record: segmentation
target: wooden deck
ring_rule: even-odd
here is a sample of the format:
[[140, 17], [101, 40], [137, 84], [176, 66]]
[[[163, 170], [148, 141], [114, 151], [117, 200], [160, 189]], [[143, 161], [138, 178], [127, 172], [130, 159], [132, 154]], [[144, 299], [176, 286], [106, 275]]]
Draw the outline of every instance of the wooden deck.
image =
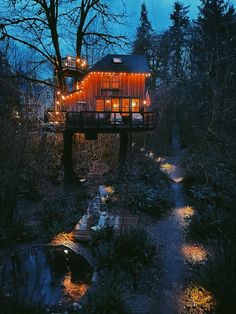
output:
[[86, 111], [76, 112], [72, 111], [66, 113], [66, 120], [65, 129], [74, 132], [80, 132], [85, 133], [89, 131], [93, 132], [102, 133], [117, 133], [125, 131], [126, 132], [137, 132], [151, 130], [155, 129], [156, 121], [156, 113], [152, 112], [146, 112], [142, 113], [138, 112], [108, 112]]

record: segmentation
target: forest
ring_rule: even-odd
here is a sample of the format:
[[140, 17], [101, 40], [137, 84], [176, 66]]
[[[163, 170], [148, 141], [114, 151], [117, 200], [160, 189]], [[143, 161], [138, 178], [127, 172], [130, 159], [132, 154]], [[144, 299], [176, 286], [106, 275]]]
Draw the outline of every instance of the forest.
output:
[[[132, 39], [118, 30], [130, 19], [124, 2], [119, 6], [112, 0], [2, 0], [0, 16], [0, 261], [0, 312], [6, 314], [42, 313], [141, 314], [201, 314], [205, 313], [228, 314], [234, 313], [236, 292], [236, 188], [235, 184], [236, 136], [236, 4], [225, 0], [201, 0], [195, 19], [189, 18], [189, 7], [178, 1], [173, 1], [168, 27], [161, 31], [153, 27], [145, 0], [138, 9], [139, 21]], [[84, 58], [91, 68], [108, 54], [117, 55], [116, 62], [120, 63], [125, 55], [144, 55], [150, 70], [150, 76], [146, 75], [145, 92], [145, 112], [156, 112], [155, 126], [146, 132], [130, 132], [127, 136], [127, 159], [123, 160], [119, 154], [126, 149], [121, 148], [122, 133], [97, 133], [97, 139], [88, 140], [82, 133], [74, 133], [72, 139], [73, 176], [65, 179], [65, 133], [45, 120], [45, 111], [57, 113], [58, 95], [70, 95], [71, 90], [84, 76], [78, 73], [71, 79], [65, 72], [65, 56]], [[83, 217], [95, 221], [89, 233], [89, 242], [76, 240], [76, 226], [83, 223]], [[108, 223], [102, 225], [103, 213], [109, 214]], [[121, 220], [121, 226], [117, 235], [116, 224]], [[153, 6], [158, 20], [159, 13]], [[99, 215], [94, 214], [99, 206]], [[117, 129], [122, 127], [120, 120]]]

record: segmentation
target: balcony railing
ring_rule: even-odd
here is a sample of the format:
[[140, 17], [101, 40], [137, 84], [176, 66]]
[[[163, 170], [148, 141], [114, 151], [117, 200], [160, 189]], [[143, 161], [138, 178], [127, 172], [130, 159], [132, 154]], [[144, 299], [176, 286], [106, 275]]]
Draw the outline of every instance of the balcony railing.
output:
[[88, 111], [74, 112], [71, 111], [66, 113], [66, 129], [75, 129], [83, 131], [97, 129], [109, 130], [116, 129], [122, 129], [126, 130], [131, 129], [135, 130], [140, 129], [154, 129], [156, 122], [156, 112], [111, 112], [113, 111], [106, 112]]
[[64, 70], [75, 71], [79, 71], [83, 72], [87, 70], [88, 66], [86, 59], [82, 58], [77, 58], [69, 56], [68, 56], [62, 59], [62, 65]]

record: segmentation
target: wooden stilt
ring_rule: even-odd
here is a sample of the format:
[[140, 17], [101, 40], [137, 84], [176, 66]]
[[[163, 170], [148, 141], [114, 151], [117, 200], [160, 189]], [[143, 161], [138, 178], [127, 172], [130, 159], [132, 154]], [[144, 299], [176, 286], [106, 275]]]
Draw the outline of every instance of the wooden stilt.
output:
[[122, 169], [126, 168], [127, 157], [128, 153], [128, 137], [129, 139], [128, 133], [120, 133], [120, 143], [119, 158], [120, 166]]
[[65, 131], [64, 134], [64, 149], [63, 154], [64, 172], [64, 179], [67, 180], [71, 180], [73, 177], [74, 171], [73, 173], [73, 169], [72, 150], [72, 143], [73, 133], [69, 131]]

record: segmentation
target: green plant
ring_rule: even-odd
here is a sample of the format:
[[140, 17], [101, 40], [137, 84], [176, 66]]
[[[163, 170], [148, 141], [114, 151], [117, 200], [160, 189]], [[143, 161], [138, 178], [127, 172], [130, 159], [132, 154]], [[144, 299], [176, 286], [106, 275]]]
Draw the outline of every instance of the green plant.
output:
[[121, 291], [119, 286], [117, 286], [116, 281], [113, 276], [109, 274], [104, 277], [101, 282], [91, 289], [88, 293], [86, 302], [82, 308], [78, 313], [85, 314], [125, 314], [126, 312], [123, 303], [122, 298]]

